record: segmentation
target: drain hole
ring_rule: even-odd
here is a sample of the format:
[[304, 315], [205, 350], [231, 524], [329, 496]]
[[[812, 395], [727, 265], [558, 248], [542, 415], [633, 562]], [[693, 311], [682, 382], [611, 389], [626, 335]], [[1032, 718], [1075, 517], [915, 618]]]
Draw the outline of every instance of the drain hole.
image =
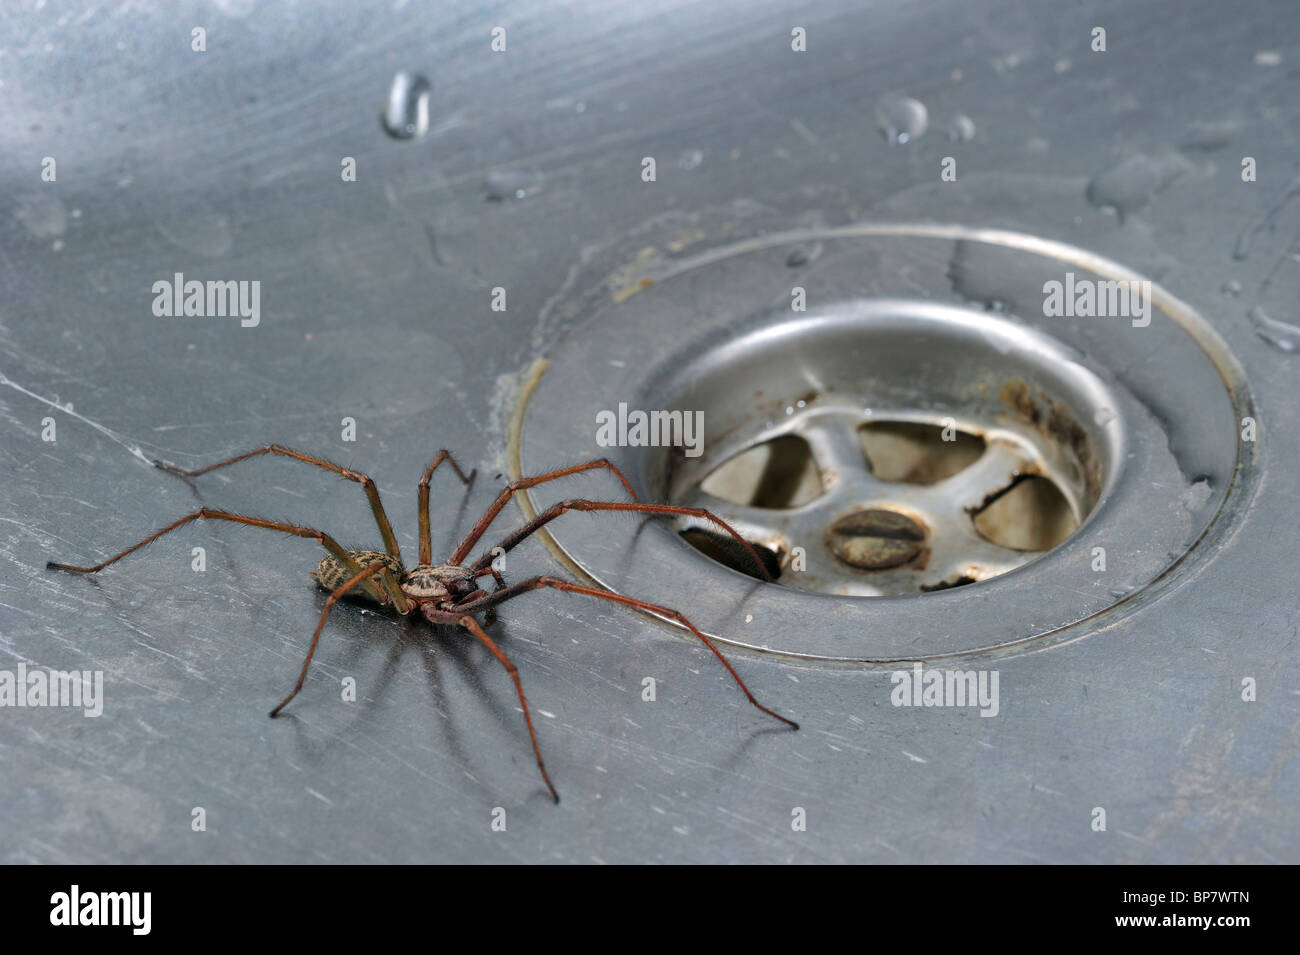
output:
[[922, 585], [919, 589], [923, 592], [935, 592], [967, 585], [978, 582], [975, 578], [963, 575], [954, 579], [946, 580], [930, 585]]
[[[759, 580], [766, 580], [756, 567], [748, 551], [731, 537], [696, 528], [691, 528], [680, 532], [681, 537], [706, 556], [733, 569]], [[781, 575], [783, 555], [766, 546], [754, 543], [753, 548], [762, 562], [771, 580], [776, 581]]]
[[700, 485], [705, 492], [734, 504], [775, 509], [786, 509], [801, 506], [820, 496], [823, 491], [822, 479], [807, 442], [798, 436], [786, 435], [750, 448], [733, 457], [714, 470]]
[[1043, 551], [1053, 548], [1070, 536], [1078, 528], [1078, 521], [1064, 496], [1053, 482], [1040, 476], [1022, 476], [973, 516], [974, 526], [981, 536], [998, 545], [1019, 551]]
[[864, 425], [859, 431], [862, 450], [873, 475], [883, 481], [924, 485], [929, 485], [953, 476], [975, 462], [986, 448], [983, 438], [956, 430], [952, 441], [943, 440], [944, 428], [935, 425], [907, 422], [881, 422]]

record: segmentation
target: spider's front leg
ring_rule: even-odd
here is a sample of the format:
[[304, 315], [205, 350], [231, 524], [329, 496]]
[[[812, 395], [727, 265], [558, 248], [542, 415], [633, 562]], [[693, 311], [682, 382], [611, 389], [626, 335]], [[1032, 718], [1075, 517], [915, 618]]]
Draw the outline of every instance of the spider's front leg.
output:
[[[571, 499], [554, 505], [505, 538], [498, 547], [503, 552], [508, 552], [528, 537], [563, 514], [572, 510], [592, 512], [600, 511], [641, 513], [651, 515], [674, 515], [689, 516], [707, 520], [723, 529], [746, 550], [764, 579], [771, 583], [771, 575], [750, 543], [746, 540], [728, 523], [720, 517], [705, 509], [670, 505], [594, 501], [582, 499]], [[474, 562], [469, 568], [477, 575], [484, 571], [493, 558], [497, 547]]]
[[438, 611], [428, 604], [421, 609], [427, 619], [434, 624], [448, 624], [462, 627], [474, 635], [504, 667], [514, 683], [524, 716], [540, 772], [556, 804], [560, 801], [558, 793], [550, 778], [543, 761], [534, 726], [517, 668], [509, 658], [491, 638], [473, 616], [465, 613]]
[[480, 613], [532, 590], [548, 588], [590, 596], [632, 607], [674, 620], [690, 630], [720, 661], [752, 705], [762, 712], [798, 730], [799, 724], [760, 703], [715, 644], [679, 611], [638, 599], [581, 585], [559, 578], [541, 576], [509, 586], [505, 589], [478, 599], [458, 604], [456, 609], [467, 614]]
[[476, 468], [466, 475], [448, 450], [441, 449], [429, 466], [425, 469], [418, 485], [419, 565], [432, 564], [430, 530], [429, 499], [430, 482], [434, 473], [444, 460], [450, 464], [463, 485], [469, 487], [476, 474]]
[[[507, 583], [500, 571], [494, 566], [490, 566], [474, 573], [475, 579], [491, 574], [495, 582], [494, 593], [506, 589]], [[497, 612], [495, 608], [489, 608], [485, 611], [484, 620], [485, 626], [492, 626], [497, 621]], [[487, 595], [486, 591], [480, 589], [461, 599], [460, 603], [467, 603]]]
[[567, 476], [599, 468], [606, 468], [618, 477], [634, 502], [639, 500], [627, 479], [617, 467], [607, 459], [601, 458], [535, 476], [514, 481], [501, 491], [496, 499], [461, 542], [448, 560], [452, 564], [461, 564], [500, 512], [515, 493]]

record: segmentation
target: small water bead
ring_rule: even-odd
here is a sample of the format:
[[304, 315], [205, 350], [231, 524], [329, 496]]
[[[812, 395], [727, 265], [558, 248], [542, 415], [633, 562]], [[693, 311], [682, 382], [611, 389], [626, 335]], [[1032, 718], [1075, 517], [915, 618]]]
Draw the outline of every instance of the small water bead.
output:
[[429, 114], [428, 103], [432, 85], [426, 78], [418, 74], [402, 71], [395, 75], [390, 86], [388, 97], [382, 116], [382, 123], [387, 133], [394, 138], [404, 140], [419, 138], [427, 133], [429, 126]]
[[903, 145], [922, 136], [928, 127], [928, 110], [921, 101], [896, 93], [889, 93], [881, 97], [877, 102], [875, 109], [875, 116], [878, 127], [885, 138], [891, 145]]

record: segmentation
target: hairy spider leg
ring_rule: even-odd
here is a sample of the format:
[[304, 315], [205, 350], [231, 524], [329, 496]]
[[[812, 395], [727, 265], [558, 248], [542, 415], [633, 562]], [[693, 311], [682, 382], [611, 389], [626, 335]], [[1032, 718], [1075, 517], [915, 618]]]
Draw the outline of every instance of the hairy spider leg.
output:
[[675, 610], [634, 598], [577, 584], [563, 579], [541, 576], [509, 586], [505, 589], [470, 602], [464, 602], [456, 605], [455, 610], [468, 614], [478, 613], [533, 590], [548, 588], [586, 595], [632, 607], [672, 619], [686, 627], [708, 647], [723, 665], [753, 706], [764, 713], [798, 730], [799, 724], [779, 714], [758, 702], [746, 685], [714, 643], [682, 614]]
[[425, 470], [418, 485], [419, 556], [419, 564], [426, 566], [432, 563], [429, 504], [429, 488], [431, 479], [434, 472], [444, 460], [448, 461], [463, 484], [467, 486], [472, 482], [476, 474], [476, 470], [472, 471], [466, 476], [449, 451], [441, 448], [433, 461]]
[[461, 564], [512, 496], [516, 493], [556, 479], [596, 468], [606, 468], [616, 475], [634, 501], [640, 500], [622, 472], [609, 460], [601, 458], [532, 477], [516, 480], [503, 489], [491, 506], [475, 524], [450, 557], [448, 562], [457, 565]]
[[[269, 712], [270, 717], [275, 718], [279, 713], [299, 692], [303, 685], [326, 621], [336, 602], [352, 588], [367, 581], [372, 576], [378, 574], [391, 576], [391, 572], [383, 562], [376, 561], [359, 571], [332, 592], [327, 600], [314, 634], [296, 684], [288, 696]], [[412, 608], [405, 603], [397, 609], [404, 614]]]
[[556, 804], [561, 800], [544, 765], [529, 708], [522, 686], [517, 667], [490, 637], [475, 618], [468, 614], [440, 611], [429, 605], [425, 605], [421, 610], [431, 623], [460, 625], [479, 639], [504, 667], [514, 683], [526, 723], [540, 772]]
[[[96, 573], [172, 531], [197, 519], [210, 519], [226, 521], [269, 529], [301, 537], [314, 539], [354, 572], [361, 571], [361, 566], [329, 535], [313, 528], [240, 515], [204, 507], [181, 518], [112, 557], [94, 566], [84, 567], [48, 561], [47, 568], [82, 573]], [[381, 589], [371, 581], [366, 581], [366, 592], [378, 603], [383, 604], [391, 600], [398, 606], [405, 606], [405, 596], [394, 581], [391, 585], [385, 582], [385, 589]]]
[[154, 460], [155, 467], [186, 477], [197, 477], [212, 471], [265, 454], [279, 455], [303, 462], [332, 472], [360, 484], [367, 495], [371, 509], [383, 539], [386, 552], [400, 562], [402, 558], [393, 530], [381, 502], [378, 490], [372, 479], [363, 473], [351, 470], [317, 457], [278, 445], [273, 444], [239, 455], [196, 470], [187, 470], [160, 460]]
[[[587, 511], [619, 511], [652, 514], [668, 514], [690, 516], [708, 520], [722, 528], [744, 547], [765, 579], [769, 582], [773, 579], [753, 547], [727, 522], [705, 509], [665, 505], [611, 502], [601, 502], [579, 499], [572, 499], [554, 505], [508, 536], [497, 546], [507, 553], [546, 524], [570, 510]], [[490, 563], [494, 554], [490, 551], [477, 559], [469, 568], [477, 577]]]
[[[474, 573], [475, 579], [490, 575], [494, 578], [495, 582], [494, 592], [499, 592], [507, 587], [507, 583], [502, 574], [494, 567], [487, 567]], [[484, 626], [491, 626], [496, 623], [497, 615], [495, 608], [490, 608], [485, 612], [484, 621]], [[473, 593], [465, 596], [460, 602], [464, 603], [472, 599], [477, 599], [476, 595], [487, 595], [481, 588]]]

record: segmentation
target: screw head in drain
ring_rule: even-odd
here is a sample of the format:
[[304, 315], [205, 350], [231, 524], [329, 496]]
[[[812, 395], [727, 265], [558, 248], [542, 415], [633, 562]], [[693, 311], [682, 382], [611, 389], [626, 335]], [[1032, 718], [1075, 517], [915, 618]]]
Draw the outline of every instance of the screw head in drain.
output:
[[901, 513], [883, 508], [867, 508], [843, 516], [828, 529], [825, 538], [826, 545], [837, 558], [855, 567], [866, 570], [881, 570], [899, 567], [912, 561], [923, 552], [927, 535], [926, 530], [920, 523]]

